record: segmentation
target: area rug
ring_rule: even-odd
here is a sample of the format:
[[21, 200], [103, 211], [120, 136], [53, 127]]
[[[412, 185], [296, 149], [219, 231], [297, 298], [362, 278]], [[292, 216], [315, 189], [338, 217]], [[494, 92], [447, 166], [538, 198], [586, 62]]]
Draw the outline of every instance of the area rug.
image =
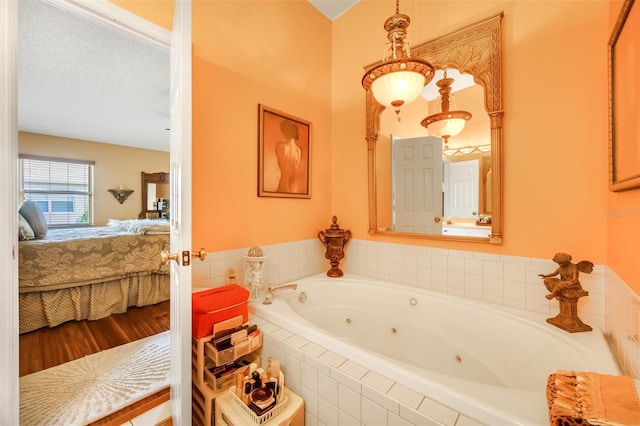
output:
[[169, 386], [170, 368], [170, 331], [162, 333], [97, 353], [54, 367], [21, 377], [20, 382], [20, 424], [24, 426], [57, 425], [84, 425], [102, 418], [138, 401]]

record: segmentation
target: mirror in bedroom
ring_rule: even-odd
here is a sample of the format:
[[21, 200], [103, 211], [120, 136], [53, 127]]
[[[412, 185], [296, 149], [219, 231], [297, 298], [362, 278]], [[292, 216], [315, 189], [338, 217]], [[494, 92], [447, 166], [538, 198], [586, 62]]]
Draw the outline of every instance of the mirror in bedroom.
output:
[[[426, 43], [411, 47], [411, 56], [427, 60], [436, 69], [436, 74], [417, 100], [402, 107], [398, 121], [395, 111], [383, 107], [367, 91], [366, 110], [366, 138], [368, 142], [369, 182], [369, 233], [431, 239], [451, 239], [479, 242], [502, 243], [502, 121], [500, 24], [502, 13], [490, 18]], [[442, 111], [442, 101], [436, 83], [443, 79], [446, 70], [446, 78], [453, 78], [450, 111], [462, 110], [472, 113], [462, 132], [447, 139], [431, 136], [422, 123], [425, 118]]]
[[141, 187], [142, 209], [139, 218], [158, 218], [169, 219], [169, 188], [170, 176], [168, 172], [146, 173], [141, 171]]

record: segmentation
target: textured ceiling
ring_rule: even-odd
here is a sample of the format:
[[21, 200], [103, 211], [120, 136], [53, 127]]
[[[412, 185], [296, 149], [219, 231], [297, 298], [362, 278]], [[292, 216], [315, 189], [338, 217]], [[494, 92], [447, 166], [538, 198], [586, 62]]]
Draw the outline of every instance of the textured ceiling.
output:
[[[54, 5], [51, 1], [29, 0], [19, 2], [18, 75], [18, 127], [22, 131], [150, 149], [169, 151], [169, 50], [121, 31], [110, 29]], [[308, 0], [332, 21], [353, 5], [359, 0]]]
[[115, 32], [40, 0], [30, 0], [19, 3], [18, 76], [18, 127], [23, 131], [169, 151], [169, 77], [169, 50], [142, 40], [135, 39], [121, 31]]

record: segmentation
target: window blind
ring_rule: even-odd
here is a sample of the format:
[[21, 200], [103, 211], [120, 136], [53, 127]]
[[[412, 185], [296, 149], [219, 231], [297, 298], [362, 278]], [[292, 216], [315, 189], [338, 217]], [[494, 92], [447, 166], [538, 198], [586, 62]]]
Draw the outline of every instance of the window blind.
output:
[[91, 161], [19, 155], [20, 188], [25, 200], [32, 200], [36, 202], [42, 211], [49, 226], [54, 227], [88, 226], [93, 224], [93, 170], [95, 162]]

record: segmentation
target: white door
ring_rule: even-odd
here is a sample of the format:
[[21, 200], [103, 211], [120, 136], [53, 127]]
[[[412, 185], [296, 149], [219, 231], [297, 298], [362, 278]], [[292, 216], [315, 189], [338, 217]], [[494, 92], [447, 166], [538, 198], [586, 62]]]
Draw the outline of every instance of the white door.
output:
[[0, 4], [0, 173], [0, 199], [5, 200], [0, 207], [0, 267], [2, 271], [2, 285], [0, 285], [0, 381], [2, 388], [0, 392], [0, 425], [17, 425], [19, 421], [19, 406], [18, 317], [18, 275], [17, 252], [18, 248], [17, 223], [17, 158], [18, 154], [17, 131], [17, 40], [18, 0], [2, 0]]
[[192, 66], [191, 49], [191, 0], [176, 1], [171, 44], [171, 83], [170, 188], [171, 253], [178, 254], [178, 262], [171, 262], [171, 394], [171, 403], [173, 423], [177, 425], [191, 425], [191, 283], [190, 252], [192, 243], [191, 232], [191, 207], [192, 201], [191, 180], [191, 139], [192, 135], [191, 116], [191, 70]]
[[[18, 291], [17, 242], [17, 149], [17, 38], [18, 0], [0, 1], [0, 85], [2, 89], [0, 99], [0, 161], [2, 178], [0, 182], [0, 197], [11, 202], [1, 204], [0, 213], [4, 220], [0, 222], [0, 265], [6, 285], [0, 287], [0, 381], [3, 385], [3, 390], [0, 394], [0, 424], [19, 424], [18, 335]], [[174, 57], [172, 72], [172, 104], [171, 183], [172, 248], [175, 252], [177, 247], [190, 247], [191, 241], [191, 105], [191, 5], [189, 0], [176, 1], [176, 22], [172, 53]], [[190, 299], [190, 268], [172, 268], [171, 311], [172, 364], [171, 395], [175, 424], [191, 424]]]
[[478, 215], [479, 205], [479, 160], [468, 160], [470, 161], [452, 162], [445, 164], [445, 199], [444, 216], [459, 217], [473, 217]]
[[392, 134], [392, 181], [393, 203], [393, 230], [403, 232], [412, 232], [434, 234], [442, 234], [442, 223], [440, 219], [442, 215], [443, 196], [442, 185], [443, 181], [442, 162], [442, 143], [440, 138], [434, 137], [424, 137], [400, 139]]

